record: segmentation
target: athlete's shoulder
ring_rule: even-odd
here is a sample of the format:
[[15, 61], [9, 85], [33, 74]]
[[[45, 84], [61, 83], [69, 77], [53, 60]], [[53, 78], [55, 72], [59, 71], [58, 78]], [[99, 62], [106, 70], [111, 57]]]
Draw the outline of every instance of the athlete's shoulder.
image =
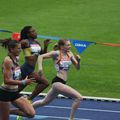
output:
[[34, 42], [40, 45], [41, 45], [39, 40], [35, 39], [34, 38]]
[[21, 45], [22, 49], [28, 48], [29, 46], [29, 41], [27, 39], [23, 39], [22, 41], [21, 39]]
[[6, 56], [4, 60], [6, 62], [7, 61], [8, 62], [12, 62], [11, 58], [8, 56]]
[[3, 65], [6, 66], [11, 66], [12, 65], [12, 61], [9, 56], [6, 56], [3, 62]]
[[52, 54], [52, 56], [54, 59], [58, 57], [60, 53], [60, 51], [58, 50], [54, 51], [53, 49]]

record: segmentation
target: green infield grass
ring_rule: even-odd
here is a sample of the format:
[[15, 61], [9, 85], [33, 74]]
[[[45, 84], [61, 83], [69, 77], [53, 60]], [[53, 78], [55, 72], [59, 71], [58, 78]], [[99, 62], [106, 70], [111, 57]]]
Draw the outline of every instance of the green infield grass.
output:
[[[32, 25], [37, 30], [38, 34], [48, 36], [54, 36], [64, 38], [68, 38], [98, 42], [116, 43], [120, 43], [120, 11], [119, 7], [120, 3], [120, 0], [60, 0], [8, 0], [0, 0], [0, 29], [10, 30], [12, 31], [19, 32], [24, 26], [28, 25]], [[81, 55], [81, 69], [82, 70], [78, 71], [72, 66], [69, 72], [68, 80], [68, 84], [79, 91], [82, 95], [87, 96], [109, 97], [112, 98], [120, 98], [120, 56], [120, 47], [105, 46], [97, 44], [91, 44]], [[44, 73], [48, 79], [50, 83], [52, 79], [56, 74], [56, 72], [52, 60], [44, 60], [43, 67]], [[0, 47], [0, 61], [1, 65], [4, 58], [6, 54], [6, 50]], [[6, 38], [10, 37], [10, 33], [0, 33], [0, 38]], [[29, 85], [24, 91], [32, 91], [35, 85]], [[22, 53], [21, 52], [20, 63], [22, 65], [24, 61]], [[52, 48], [56, 41], [54, 41], [49, 47], [48, 51], [52, 50]], [[77, 54], [76, 49], [72, 45], [72, 51]], [[0, 83], [2, 83], [2, 71], [0, 74]], [[47, 92], [50, 86], [45, 90], [42, 92]], [[39, 39], [42, 44], [44, 39]], [[37, 65], [36, 70], [37, 72]]]

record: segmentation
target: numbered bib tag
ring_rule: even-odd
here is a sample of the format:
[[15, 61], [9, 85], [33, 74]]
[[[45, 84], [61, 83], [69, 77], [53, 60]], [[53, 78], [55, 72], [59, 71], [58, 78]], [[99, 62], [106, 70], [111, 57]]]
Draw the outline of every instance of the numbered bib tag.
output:
[[68, 70], [71, 64], [71, 61], [61, 61], [60, 64], [60, 68], [63, 68], [64, 70]]
[[31, 46], [31, 52], [34, 54], [39, 54], [41, 50], [41, 47], [37, 44], [33, 44], [29, 45]]
[[21, 73], [20, 67], [16, 67], [18, 68], [15, 68], [14, 73], [14, 79], [17, 80], [15, 79], [20, 79]]

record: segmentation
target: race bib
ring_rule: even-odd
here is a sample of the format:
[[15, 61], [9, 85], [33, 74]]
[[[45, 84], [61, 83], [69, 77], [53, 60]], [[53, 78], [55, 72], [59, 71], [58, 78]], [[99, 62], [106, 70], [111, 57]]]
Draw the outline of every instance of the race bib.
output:
[[41, 50], [41, 47], [37, 44], [33, 44], [29, 45], [31, 46], [31, 52], [34, 54], [39, 54]]

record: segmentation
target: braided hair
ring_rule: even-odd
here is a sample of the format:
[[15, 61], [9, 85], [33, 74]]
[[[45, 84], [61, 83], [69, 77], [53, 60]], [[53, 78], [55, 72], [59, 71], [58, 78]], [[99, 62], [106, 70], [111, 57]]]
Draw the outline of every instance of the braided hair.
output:
[[27, 33], [28, 35], [29, 31], [32, 27], [33, 26], [26, 26], [21, 30], [20, 37], [21, 35], [21, 39], [19, 40], [28, 39]]

